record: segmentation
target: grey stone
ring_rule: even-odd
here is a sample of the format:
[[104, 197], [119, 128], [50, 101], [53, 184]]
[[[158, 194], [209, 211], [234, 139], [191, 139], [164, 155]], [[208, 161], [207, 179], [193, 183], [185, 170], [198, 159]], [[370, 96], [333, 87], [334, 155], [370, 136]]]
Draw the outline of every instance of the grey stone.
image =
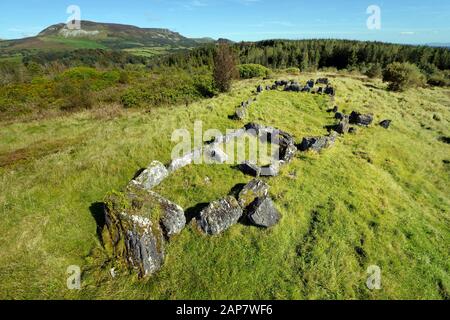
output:
[[337, 133], [341, 134], [345, 134], [349, 132], [350, 127], [349, 118], [346, 116], [344, 116], [342, 120], [336, 125], [334, 129]]
[[208, 162], [218, 163], [222, 164], [226, 162], [228, 159], [228, 155], [220, 148], [220, 144], [216, 143], [212, 143], [204, 148], [204, 152], [207, 156], [209, 160]]
[[226, 198], [213, 202], [206, 208], [200, 213], [199, 223], [202, 230], [207, 234], [211, 235], [215, 235], [220, 233], [226, 230], [238, 222], [242, 215], [243, 211], [237, 200], [231, 196], [226, 197]]
[[258, 198], [260, 198], [268, 196], [269, 186], [263, 181], [259, 179], [254, 179], [242, 188], [239, 194], [238, 199], [240, 206], [244, 209], [246, 208]]
[[169, 173], [171, 173], [193, 163], [195, 159], [199, 159], [202, 155], [202, 150], [203, 149], [199, 148], [183, 156], [183, 157], [172, 160], [168, 168]]
[[257, 93], [262, 93], [264, 90], [263, 86], [261, 85], [260, 84], [257, 88]]
[[154, 192], [150, 191], [149, 193], [154, 199], [162, 210], [161, 223], [164, 232], [166, 236], [170, 238], [175, 235], [180, 233], [184, 228], [186, 224], [186, 218], [183, 209], [178, 205], [164, 198], [158, 194]]
[[373, 121], [373, 115], [369, 114], [361, 114], [355, 111], [353, 111], [350, 116], [350, 123], [353, 124], [364, 126], [369, 126]]
[[133, 184], [142, 188], [149, 190], [160, 184], [169, 174], [169, 173], [165, 166], [161, 163], [157, 161], [153, 161], [146, 169], [130, 182]]
[[262, 197], [264, 198], [259, 198], [253, 203], [248, 211], [248, 217], [251, 222], [255, 225], [260, 227], [269, 228], [275, 226], [281, 220], [281, 216], [279, 212], [275, 207], [273, 201], [268, 197]]
[[389, 128], [392, 121], [390, 120], [382, 120], [384, 121], [380, 122], [380, 126], [386, 129], [388, 129]]
[[335, 96], [336, 92], [336, 90], [331, 86], [327, 85], [327, 87], [325, 87], [324, 92], [324, 93], [329, 95], [331, 96]]
[[165, 241], [161, 218], [167, 215], [167, 217], [173, 218], [173, 222], [169, 223], [168, 218], [167, 225], [171, 233], [180, 231], [184, 226], [183, 219], [180, 215], [183, 211], [179, 207], [161, 198], [154, 193], [137, 187], [129, 186], [127, 191], [123, 193], [112, 193], [105, 200], [105, 228], [102, 233], [102, 238], [105, 249], [109, 256], [117, 261], [121, 260], [131, 268], [137, 271], [140, 277], [148, 276], [158, 271], [162, 266], [164, 262], [165, 252]]
[[244, 120], [245, 119], [247, 115], [245, 107], [240, 107], [236, 109], [236, 114], [235, 114], [237, 119], [242, 120]]
[[329, 82], [328, 78], [319, 78], [318, 80], [317, 78], [316, 84], [321, 84], [328, 85], [329, 83]]
[[227, 143], [234, 139], [240, 138], [241, 137], [246, 134], [246, 130], [242, 129], [238, 129], [240, 130], [235, 130], [235, 131], [215, 138], [214, 142], [217, 143]]
[[333, 133], [328, 136], [320, 137], [305, 137], [299, 147], [300, 151], [306, 151], [311, 150], [316, 152], [320, 152], [322, 149], [331, 147], [334, 143], [336, 138], [337, 133]]
[[265, 177], [275, 177], [279, 175], [279, 171], [281, 163], [282, 162], [278, 162], [273, 164], [261, 167], [261, 171], [260, 176]]
[[261, 168], [255, 164], [252, 163], [248, 161], [245, 161], [239, 165], [239, 169], [245, 174], [250, 175], [256, 177], [260, 176], [261, 172]]
[[340, 120], [341, 120], [345, 117], [344, 116], [342, 113], [338, 112], [336, 112], [335, 115], [335, 119]]
[[350, 127], [348, 132], [351, 134], [353, 134], [357, 132], [357, 129], [354, 127]]

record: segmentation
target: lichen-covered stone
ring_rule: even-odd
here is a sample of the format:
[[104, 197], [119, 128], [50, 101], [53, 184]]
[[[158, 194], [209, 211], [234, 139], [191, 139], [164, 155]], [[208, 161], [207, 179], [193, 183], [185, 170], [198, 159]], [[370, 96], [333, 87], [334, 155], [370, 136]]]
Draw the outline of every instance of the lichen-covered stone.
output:
[[268, 197], [263, 197], [257, 199], [250, 207], [248, 211], [248, 217], [251, 223], [257, 226], [267, 228], [273, 227], [275, 225], [280, 221], [281, 217], [280, 213], [275, 207], [273, 201]]
[[169, 237], [183, 230], [186, 221], [183, 210], [178, 206], [151, 191], [129, 185], [125, 192], [113, 192], [105, 198], [105, 227], [102, 233], [103, 244], [108, 254], [120, 265], [125, 265], [135, 270], [142, 278], [155, 273], [161, 268], [164, 262], [165, 234]]
[[240, 192], [238, 197], [238, 201], [241, 207], [244, 209], [246, 208], [258, 198], [262, 198], [268, 196], [269, 186], [265, 182], [259, 179], [254, 179], [245, 186], [243, 188]]
[[130, 182], [133, 184], [142, 188], [149, 190], [160, 184], [169, 174], [169, 173], [165, 166], [161, 162], [157, 161], [153, 161], [146, 169]]
[[231, 196], [226, 197], [226, 198], [210, 203], [208, 207], [206, 208], [200, 213], [199, 222], [201, 229], [206, 233], [210, 235], [216, 235], [226, 230], [238, 222], [243, 213], [243, 211], [237, 200]]

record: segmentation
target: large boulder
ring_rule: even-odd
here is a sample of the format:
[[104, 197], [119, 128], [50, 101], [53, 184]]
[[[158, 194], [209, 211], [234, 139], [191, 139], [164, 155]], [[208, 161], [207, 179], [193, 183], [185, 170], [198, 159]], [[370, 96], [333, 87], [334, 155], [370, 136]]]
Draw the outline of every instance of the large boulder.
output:
[[255, 225], [261, 227], [265, 228], [269, 228], [274, 226], [280, 221], [281, 217], [280, 213], [275, 207], [273, 201], [268, 197], [257, 198], [250, 207], [247, 212], [247, 216], [250, 222]]
[[259, 179], [254, 179], [242, 188], [239, 194], [238, 199], [240, 206], [244, 209], [246, 208], [258, 198], [263, 198], [268, 196], [269, 186], [263, 181]]
[[109, 256], [115, 260], [117, 264], [124, 265], [133, 269], [142, 277], [150, 275], [158, 271], [164, 263], [165, 251], [165, 235], [169, 237], [180, 232], [184, 228], [186, 221], [183, 210], [175, 204], [153, 192], [140, 188], [129, 186], [125, 192], [113, 192], [105, 198], [105, 225], [102, 235], [102, 241]]
[[153, 161], [150, 165], [131, 181], [131, 184], [149, 190], [160, 184], [169, 174], [169, 173], [165, 166], [161, 163], [157, 161]]
[[208, 207], [201, 211], [199, 219], [199, 223], [202, 230], [207, 234], [211, 235], [215, 235], [220, 233], [226, 230], [232, 226], [232, 225], [236, 224], [243, 214], [243, 210], [236, 199], [231, 196], [225, 198], [211, 203]]
[[330, 147], [334, 144], [336, 137], [336, 133], [332, 133], [328, 136], [318, 137], [305, 137], [302, 141], [298, 148], [302, 151], [306, 151], [311, 150], [316, 152], [320, 152], [322, 149]]
[[350, 116], [350, 123], [352, 124], [364, 126], [369, 126], [373, 121], [373, 115], [369, 114], [360, 114], [359, 112], [353, 111]]

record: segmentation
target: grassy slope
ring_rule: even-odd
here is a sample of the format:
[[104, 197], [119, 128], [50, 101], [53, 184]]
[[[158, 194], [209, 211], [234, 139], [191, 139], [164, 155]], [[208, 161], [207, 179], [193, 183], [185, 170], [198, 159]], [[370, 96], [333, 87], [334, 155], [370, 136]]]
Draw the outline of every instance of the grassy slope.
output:
[[[212, 238], [201, 235], [192, 224], [169, 245], [166, 264], [160, 273], [146, 282], [139, 282], [133, 276], [123, 274], [111, 281], [108, 267], [100, 268], [102, 250], [96, 237], [96, 223], [89, 208], [109, 191], [123, 187], [138, 169], [155, 159], [168, 162], [173, 145], [170, 141], [172, 130], [185, 127], [192, 131], [194, 120], [204, 120], [204, 128], [238, 128], [244, 124], [227, 119], [240, 101], [249, 97], [256, 81], [239, 81], [233, 93], [185, 107], [130, 114], [111, 120], [96, 120], [88, 113], [37, 122], [10, 124], [0, 127], [0, 154], [3, 158], [24, 152], [28, 155], [15, 164], [0, 168], [0, 298], [244, 298], [375, 298], [450, 298], [449, 260], [450, 230], [449, 165], [442, 162], [450, 159], [450, 147], [437, 139], [442, 135], [450, 136], [450, 91], [442, 89], [421, 89], [401, 94], [387, 92], [380, 83], [366, 83], [348, 77], [335, 79], [338, 90], [337, 104], [348, 113], [354, 109], [375, 114], [377, 122], [388, 117], [395, 121], [389, 131], [375, 125], [339, 140], [334, 148], [319, 154], [301, 154], [275, 178], [268, 181], [272, 195], [283, 216], [281, 223], [271, 231], [237, 225], [221, 236]], [[262, 95], [258, 103], [251, 107], [250, 120], [273, 125], [293, 133], [299, 141], [304, 135], [326, 134], [323, 126], [334, 122], [325, 110], [330, 106], [327, 98], [305, 94], [270, 92]], [[226, 195], [235, 184], [247, 182], [249, 178], [228, 166], [194, 166], [183, 169], [156, 189], [187, 209]], [[66, 268], [73, 264], [81, 265], [84, 271], [82, 292], [66, 290]], [[365, 288], [367, 266], [377, 264], [382, 268], [382, 290], [373, 292]], [[441, 121], [433, 120], [433, 114], [439, 114]], [[207, 109], [208, 104], [214, 106], [213, 112]]]

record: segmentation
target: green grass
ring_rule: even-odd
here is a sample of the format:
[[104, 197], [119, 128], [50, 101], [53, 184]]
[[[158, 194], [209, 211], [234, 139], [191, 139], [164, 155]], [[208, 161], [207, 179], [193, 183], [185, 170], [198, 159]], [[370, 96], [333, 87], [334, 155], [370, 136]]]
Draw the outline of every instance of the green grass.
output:
[[70, 48], [79, 49], [106, 49], [107, 47], [97, 41], [88, 39], [73, 38], [55, 37], [44, 37], [40, 38], [47, 44], [45, 46], [53, 47], [54, 46], [62, 46]]
[[[0, 298], [134, 299], [232, 299], [450, 299], [449, 257], [450, 231], [449, 165], [442, 160], [450, 160], [450, 147], [437, 138], [450, 135], [450, 89], [419, 89], [402, 93], [388, 93], [380, 82], [365, 82], [358, 78], [339, 76], [333, 80], [337, 87], [336, 105], [347, 112], [354, 110], [375, 113], [376, 123], [387, 118], [394, 120], [389, 131], [375, 125], [369, 128], [359, 128], [357, 134], [339, 138], [334, 147], [319, 154], [301, 153], [273, 179], [265, 179], [271, 188], [270, 193], [283, 217], [279, 225], [269, 231], [237, 224], [218, 237], [203, 236], [192, 223], [170, 243], [164, 268], [152, 278], [142, 281], [123, 271], [113, 280], [109, 274], [110, 264], [104, 264], [104, 254], [97, 237], [95, 220], [91, 211], [98, 213], [94, 204], [102, 200], [109, 191], [121, 189], [133, 176], [136, 171], [154, 160], [169, 162], [172, 148], [171, 135], [174, 129], [185, 128], [192, 132], [194, 120], [202, 120], [204, 129], [216, 128], [224, 132], [228, 128], [240, 128], [245, 123], [228, 119], [240, 101], [248, 98], [258, 81], [248, 80], [237, 83], [231, 93], [183, 107], [155, 109], [148, 113], [128, 111], [115, 118], [102, 120], [88, 112], [53, 119], [7, 124], [0, 126], [0, 229]], [[335, 122], [326, 111], [331, 105], [326, 97], [295, 93], [265, 92], [250, 109], [248, 120], [274, 126], [292, 133], [299, 143], [303, 136], [327, 134], [324, 126]], [[229, 165], [194, 165], [181, 170], [156, 187], [157, 192], [190, 210], [200, 203], [206, 203], [227, 195], [236, 184], [251, 180]], [[66, 267], [76, 264], [83, 268], [82, 291], [71, 291], [66, 288]], [[369, 265], [379, 265], [382, 272], [382, 290], [372, 292], [365, 287]], [[301, 81], [322, 75], [300, 76]], [[433, 114], [439, 114], [441, 121], [433, 120]]]

